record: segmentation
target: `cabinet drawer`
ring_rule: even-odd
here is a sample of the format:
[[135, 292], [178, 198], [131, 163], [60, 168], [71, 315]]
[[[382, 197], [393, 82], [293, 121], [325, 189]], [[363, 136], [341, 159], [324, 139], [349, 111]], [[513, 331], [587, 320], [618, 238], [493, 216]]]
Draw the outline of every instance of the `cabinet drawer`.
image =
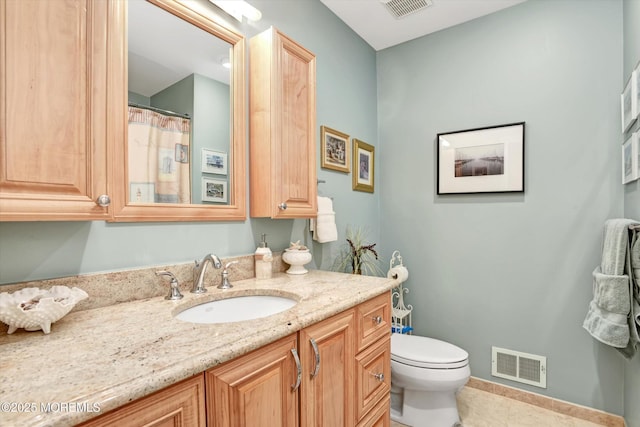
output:
[[390, 397], [388, 396], [382, 400], [373, 410], [369, 412], [359, 424], [357, 424], [357, 427], [390, 427], [391, 422], [390, 417]]
[[389, 293], [385, 293], [361, 304], [357, 308], [356, 318], [357, 326], [357, 349], [360, 351], [379, 339], [390, 334], [390, 302], [391, 298]]
[[357, 421], [362, 420], [365, 415], [382, 399], [389, 396], [390, 390], [391, 375], [390, 356], [390, 337], [386, 337], [368, 348], [356, 356], [356, 413]]

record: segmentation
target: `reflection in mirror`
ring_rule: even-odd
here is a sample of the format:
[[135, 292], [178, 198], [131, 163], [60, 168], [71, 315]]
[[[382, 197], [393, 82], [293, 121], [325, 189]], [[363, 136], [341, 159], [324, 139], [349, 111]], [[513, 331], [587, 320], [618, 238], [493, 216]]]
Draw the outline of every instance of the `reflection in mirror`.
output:
[[233, 155], [231, 148], [231, 121], [232, 95], [230, 87], [230, 59], [233, 53], [231, 44], [145, 0], [128, 0], [128, 137], [127, 156], [129, 204], [173, 203], [186, 204], [227, 204], [233, 202], [228, 191], [233, 170], [229, 162]]

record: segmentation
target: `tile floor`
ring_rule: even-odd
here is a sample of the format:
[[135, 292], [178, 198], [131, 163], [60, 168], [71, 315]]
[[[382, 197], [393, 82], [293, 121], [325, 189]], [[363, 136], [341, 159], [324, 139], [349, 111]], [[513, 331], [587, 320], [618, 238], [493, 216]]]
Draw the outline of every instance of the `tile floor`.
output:
[[[601, 425], [555, 412], [533, 405], [470, 387], [464, 387], [458, 395], [458, 407], [463, 427], [599, 427]], [[404, 425], [391, 421], [391, 427], [404, 427]]]

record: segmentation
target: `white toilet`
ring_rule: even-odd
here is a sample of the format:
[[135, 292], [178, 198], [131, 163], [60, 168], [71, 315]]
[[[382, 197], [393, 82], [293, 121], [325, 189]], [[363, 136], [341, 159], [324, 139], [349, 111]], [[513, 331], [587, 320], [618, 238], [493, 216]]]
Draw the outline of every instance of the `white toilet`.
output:
[[457, 407], [456, 394], [467, 382], [470, 376], [468, 353], [455, 345], [439, 340], [426, 337], [393, 333], [391, 337], [391, 417], [394, 421], [414, 427], [451, 427], [459, 424], [460, 420]]

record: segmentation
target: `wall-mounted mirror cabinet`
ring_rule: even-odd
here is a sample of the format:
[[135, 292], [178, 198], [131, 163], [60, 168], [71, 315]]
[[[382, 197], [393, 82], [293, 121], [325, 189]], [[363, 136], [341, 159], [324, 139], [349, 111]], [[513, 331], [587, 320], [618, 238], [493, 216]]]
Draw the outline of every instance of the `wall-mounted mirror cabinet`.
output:
[[121, 123], [113, 123], [114, 127], [113, 209], [113, 221], [183, 221], [242, 220], [246, 218], [245, 195], [246, 172], [245, 127], [245, 64], [244, 37], [215, 20], [214, 6], [207, 2], [192, 2], [187, 5], [174, 0], [129, 0], [125, 2], [115, 2], [115, 6], [124, 8], [118, 16], [126, 17], [120, 24], [125, 55], [110, 64], [116, 68], [119, 60], [125, 73], [121, 83], [114, 81], [115, 89], [123, 98], [115, 107], [115, 116], [124, 118]]

